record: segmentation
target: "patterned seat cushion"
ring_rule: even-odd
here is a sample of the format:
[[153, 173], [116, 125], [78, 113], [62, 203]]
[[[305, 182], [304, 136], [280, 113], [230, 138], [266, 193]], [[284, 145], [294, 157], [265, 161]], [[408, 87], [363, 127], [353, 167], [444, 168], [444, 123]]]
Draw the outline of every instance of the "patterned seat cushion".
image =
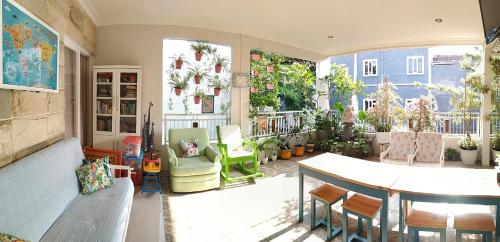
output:
[[441, 158], [442, 148], [443, 150], [442, 134], [433, 132], [421, 132], [417, 134], [417, 144], [416, 161], [425, 162], [440, 162]]
[[227, 126], [221, 126], [220, 129], [220, 135], [221, 141], [223, 144], [227, 144], [229, 152], [230, 151], [234, 151], [242, 147], [243, 141], [240, 128], [238, 125], [229, 125]]
[[408, 155], [414, 150], [415, 144], [415, 134], [412, 130], [407, 132], [392, 132], [391, 135], [389, 158], [395, 160], [407, 160]]

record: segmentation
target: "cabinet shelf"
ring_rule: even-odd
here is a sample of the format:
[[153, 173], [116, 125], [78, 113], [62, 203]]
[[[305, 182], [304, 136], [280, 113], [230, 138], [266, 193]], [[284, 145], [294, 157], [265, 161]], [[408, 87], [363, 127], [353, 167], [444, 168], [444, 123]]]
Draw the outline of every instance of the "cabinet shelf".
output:
[[95, 115], [99, 116], [110, 117], [112, 117], [112, 114], [103, 114], [98, 113]]
[[97, 85], [112, 85], [112, 82], [97, 82]]

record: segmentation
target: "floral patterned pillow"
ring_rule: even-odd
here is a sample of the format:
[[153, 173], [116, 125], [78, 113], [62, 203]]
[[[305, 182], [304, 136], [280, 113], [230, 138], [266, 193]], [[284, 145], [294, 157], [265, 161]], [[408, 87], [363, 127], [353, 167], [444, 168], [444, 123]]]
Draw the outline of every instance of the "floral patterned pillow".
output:
[[105, 171], [109, 178], [111, 179], [113, 178], [112, 175], [109, 158], [109, 156], [104, 156], [106, 157], [95, 159], [87, 159], [83, 160], [83, 164], [89, 164], [97, 162], [102, 162], [105, 169]]
[[94, 162], [84, 164], [78, 168], [77, 168], [76, 172], [80, 182], [82, 186], [82, 193], [86, 195], [92, 193], [96, 191], [105, 189], [111, 187], [113, 182], [111, 176], [111, 172], [109, 168], [109, 160], [103, 159], [98, 159]]
[[198, 143], [198, 139], [196, 138], [189, 140], [181, 140], [179, 141], [181, 148], [181, 157], [184, 158], [196, 157], [199, 156]]
[[0, 232], [0, 242], [29, 242], [29, 241], [18, 238], [18, 237], [3, 233]]

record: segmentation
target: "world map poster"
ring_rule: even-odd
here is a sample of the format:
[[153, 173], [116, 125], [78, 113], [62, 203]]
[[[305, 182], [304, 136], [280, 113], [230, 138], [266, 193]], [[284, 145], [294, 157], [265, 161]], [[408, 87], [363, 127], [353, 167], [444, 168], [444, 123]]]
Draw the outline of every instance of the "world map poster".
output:
[[13, 1], [9, 0], [1, 0], [2, 2], [2, 74], [2, 81], [0, 85], [1, 88], [41, 91], [57, 92], [58, 88], [58, 52], [59, 36], [53, 29]]

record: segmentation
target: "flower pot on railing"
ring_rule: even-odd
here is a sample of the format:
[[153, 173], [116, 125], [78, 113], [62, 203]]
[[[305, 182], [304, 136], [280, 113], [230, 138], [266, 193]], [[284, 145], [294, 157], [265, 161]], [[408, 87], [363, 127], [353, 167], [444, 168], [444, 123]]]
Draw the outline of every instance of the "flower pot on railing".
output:
[[176, 96], [180, 96], [181, 94], [183, 89], [181, 88], [175, 88], [175, 94]]
[[183, 64], [183, 61], [181, 60], [176, 60], [175, 63], [175, 68], [177, 69], [181, 69]]
[[474, 150], [466, 150], [460, 149], [460, 155], [462, 160], [464, 164], [469, 165], [474, 165], [477, 159], [478, 151], [478, 149]]
[[302, 157], [304, 154], [304, 146], [302, 144], [299, 144], [295, 145], [295, 156], [298, 157]]
[[194, 96], [194, 102], [195, 104], [199, 104], [201, 101], [201, 96]]
[[214, 96], [220, 96], [221, 90], [221, 88], [214, 88]]
[[200, 61], [203, 55], [203, 53], [201, 52], [197, 52], [196, 51], [195, 56], [196, 61]]
[[195, 84], [200, 84], [201, 83], [201, 79], [202, 79], [201, 75], [195, 75], [194, 78]]

